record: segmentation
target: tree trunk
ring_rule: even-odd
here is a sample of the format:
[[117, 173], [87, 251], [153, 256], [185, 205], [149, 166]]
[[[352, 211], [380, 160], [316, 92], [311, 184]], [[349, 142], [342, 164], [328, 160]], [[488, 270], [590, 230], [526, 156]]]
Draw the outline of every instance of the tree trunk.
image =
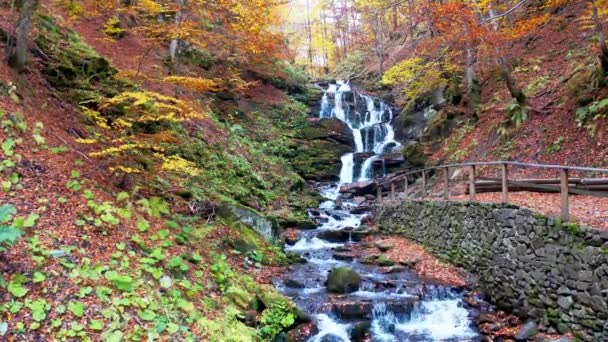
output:
[[[177, 56], [178, 58], [179, 52], [179, 39], [175, 38], [171, 40], [170, 45], [170, 50], [169, 48], [171, 62], [175, 63]], [[181, 23], [183, 14], [182, 12], [185, 5], [186, 0], [176, 0], [177, 6], [178, 4], [178, 9], [175, 16], [175, 24], [178, 29]]]
[[476, 57], [476, 51], [474, 51], [474, 48], [468, 45], [466, 49], [466, 66], [465, 75], [467, 88], [467, 92], [469, 96], [471, 101], [471, 106], [473, 111], [477, 116], [477, 107], [480, 103], [481, 99], [480, 88], [480, 84], [475, 71]]
[[379, 65], [380, 75], [384, 75], [384, 54], [382, 40], [382, 32], [380, 20], [380, 15], [376, 14], [375, 26], [374, 35], [375, 48], [377, 56], [379, 60]]
[[313, 52], [313, 48], [312, 43], [313, 45], [312, 30], [312, 26], [310, 14], [310, 4], [309, 0], [307, 0], [306, 3], [307, 12], [306, 21], [306, 27], [308, 39], [308, 55], [310, 71], [311, 75], [315, 76], [314, 59]]
[[501, 75], [504, 79], [507, 85], [507, 87], [511, 95], [522, 107], [525, 103], [526, 97], [521, 88], [517, 84], [511, 74], [512, 70], [510, 62], [508, 61], [506, 57], [498, 57], [498, 63], [501, 71]]
[[604, 75], [608, 75], [608, 46], [606, 42], [606, 37], [603, 31], [602, 23], [599, 17], [599, 15], [596, 0], [590, 0], [592, 7], [592, 12], [593, 20], [595, 24], [595, 30], [597, 34], [599, 39], [601, 52], [599, 57]]
[[15, 69], [20, 73], [24, 72], [28, 54], [28, 37], [31, 30], [31, 25], [32, 17], [38, 5], [38, 0], [24, 0], [19, 10], [19, 19], [16, 26], [16, 44], [14, 49], [9, 57], [9, 60], [13, 61]]

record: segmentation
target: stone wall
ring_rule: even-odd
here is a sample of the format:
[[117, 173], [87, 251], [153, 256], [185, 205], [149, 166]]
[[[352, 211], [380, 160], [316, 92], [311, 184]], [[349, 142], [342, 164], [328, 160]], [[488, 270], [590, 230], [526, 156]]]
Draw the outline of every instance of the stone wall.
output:
[[594, 341], [608, 341], [608, 231], [598, 231], [573, 224], [563, 224], [558, 220], [546, 217], [516, 206], [457, 202], [426, 202], [416, 201], [373, 208], [375, 219], [382, 233], [402, 235], [426, 246], [439, 257], [479, 275], [481, 287], [499, 307], [513, 312], [525, 319], [531, 318], [562, 333], [570, 331], [583, 340]]

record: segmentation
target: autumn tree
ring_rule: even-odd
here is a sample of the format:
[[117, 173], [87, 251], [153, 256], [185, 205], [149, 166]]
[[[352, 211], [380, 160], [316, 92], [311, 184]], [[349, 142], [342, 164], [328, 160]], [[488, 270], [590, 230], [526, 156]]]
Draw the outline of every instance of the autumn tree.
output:
[[9, 39], [7, 46], [9, 59], [15, 68], [20, 73], [24, 71], [28, 56], [28, 44], [32, 23], [32, 18], [35, 11], [38, 6], [38, 0], [24, 0], [20, 1], [15, 1], [16, 9], [18, 13], [18, 19], [15, 28], [15, 32], [14, 43], [13, 39]]
[[[598, 38], [600, 47], [600, 52], [599, 57], [602, 68], [604, 75], [608, 75], [608, 47], [607, 43], [606, 36], [604, 32], [602, 21], [600, 17], [603, 14], [608, 14], [608, 1], [604, 0], [589, 0], [591, 5], [592, 17], [594, 24], [595, 28], [595, 32]], [[602, 11], [600, 11], [600, 5], [602, 5]]]

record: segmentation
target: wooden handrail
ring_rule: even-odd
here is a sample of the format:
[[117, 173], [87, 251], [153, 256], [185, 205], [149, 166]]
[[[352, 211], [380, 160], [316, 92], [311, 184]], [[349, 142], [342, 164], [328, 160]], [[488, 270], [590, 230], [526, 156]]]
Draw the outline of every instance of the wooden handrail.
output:
[[427, 172], [440, 169], [451, 168], [457, 168], [485, 166], [491, 166], [506, 165], [530, 168], [539, 168], [559, 170], [563, 170], [585, 172], [593, 172], [608, 173], [608, 169], [604, 168], [598, 168], [584, 167], [560, 165], [544, 164], [527, 163], [511, 161], [492, 161], [488, 162], [474, 162], [450, 164], [441, 165], [420, 169], [419, 169], [404, 173], [393, 179], [394, 180], [398, 180], [402, 179], [406, 176], [420, 173], [423, 171]]
[[[569, 193], [601, 197], [608, 197], [608, 192], [592, 191], [574, 188], [569, 184], [575, 179], [569, 179], [569, 176], [572, 171], [579, 172], [587, 172], [608, 173], [608, 168], [599, 168], [559, 165], [528, 163], [513, 161], [491, 161], [487, 162], [472, 162], [441, 165], [419, 169], [403, 173], [389, 180], [390, 184], [391, 198], [395, 200], [395, 183], [399, 181], [403, 182], [406, 201], [409, 197], [408, 186], [408, 177], [414, 175], [422, 173], [422, 187], [421, 199], [426, 198], [430, 171], [443, 170], [444, 174], [443, 181], [445, 185], [444, 199], [449, 200], [450, 190], [449, 169], [469, 168], [468, 178], [469, 188], [469, 193], [473, 202], [475, 199], [478, 185], [476, 171], [479, 166], [501, 166], [501, 174], [500, 183], [502, 194], [502, 201], [507, 203], [509, 198], [508, 194], [510, 185], [515, 187], [524, 185], [530, 187], [532, 191], [553, 190], [558, 190], [561, 194], [561, 219], [566, 223], [569, 219]], [[530, 180], [520, 181], [514, 180], [509, 182], [509, 166], [528, 168], [547, 169], [559, 171], [558, 183], [552, 186], [531, 183]], [[382, 200], [382, 184], [386, 183], [386, 179], [378, 180], [378, 199]], [[592, 183], [592, 180], [576, 179], [577, 183]], [[484, 179], [482, 176], [478, 179]], [[542, 182], [543, 178], [538, 180]]]

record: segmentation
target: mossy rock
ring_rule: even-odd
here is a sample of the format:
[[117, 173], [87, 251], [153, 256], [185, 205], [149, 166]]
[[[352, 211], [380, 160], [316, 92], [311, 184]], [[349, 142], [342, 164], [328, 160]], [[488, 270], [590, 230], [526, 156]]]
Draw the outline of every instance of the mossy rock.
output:
[[376, 255], [372, 255], [365, 257], [359, 260], [362, 264], [367, 264], [369, 265], [374, 264], [377, 262], [378, 256]]
[[234, 304], [238, 307], [243, 310], [247, 310], [251, 309], [254, 305], [256, 299], [255, 294], [251, 293], [242, 287], [233, 285], [228, 288], [225, 293], [225, 298]]
[[238, 237], [228, 237], [228, 244], [235, 250], [245, 254], [246, 253], [261, 250], [262, 246], [260, 240], [261, 238], [256, 232], [246, 225], [241, 223], [232, 223], [231, 225], [238, 233]]
[[113, 97], [121, 92], [136, 88], [124, 80], [115, 77], [119, 71], [112, 67], [109, 61], [101, 56], [92, 48], [83, 41], [76, 32], [61, 28], [50, 16], [38, 15], [35, 20], [35, 24], [39, 31], [33, 40], [44, 55], [44, 68], [43, 72], [46, 78], [52, 86], [68, 93], [72, 101], [90, 108], [95, 109], [100, 99], [107, 97]]
[[381, 255], [376, 259], [376, 263], [380, 266], [385, 267], [393, 266], [394, 264], [395, 263], [391, 260], [385, 255]]
[[226, 220], [236, 226], [240, 223], [245, 225], [252, 229], [267, 241], [270, 242], [275, 242], [279, 241], [282, 232], [277, 220], [273, 218], [264, 215], [251, 208], [236, 204], [225, 204], [219, 207], [218, 215]]
[[424, 153], [421, 144], [417, 143], [412, 143], [407, 145], [402, 149], [402, 153], [404, 157], [407, 161], [413, 165], [418, 166], [423, 166], [427, 162], [428, 158]]
[[259, 309], [263, 310], [263, 309], [267, 308], [278, 307], [283, 307], [288, 308], [288, 311], [292, 313], [296, 318], [296, 322], [301, 323], [306, 322], [310, 322], [311, 318], [305, 313], [301, 310], [287, 297], [281, 293], [277, 292], [275, 288], [269, 285], [259, 285], [256, 291], [256, 297], [262, 305]]
[[327, 288], [329, 292], [342, 294], [345, 293], [351, 293], [359, 290], [361, 283], [361, 278], [359, 274], [350, 268], [346, 267], [339, 267], [333, 269], [328, 276], [327, 283]]

